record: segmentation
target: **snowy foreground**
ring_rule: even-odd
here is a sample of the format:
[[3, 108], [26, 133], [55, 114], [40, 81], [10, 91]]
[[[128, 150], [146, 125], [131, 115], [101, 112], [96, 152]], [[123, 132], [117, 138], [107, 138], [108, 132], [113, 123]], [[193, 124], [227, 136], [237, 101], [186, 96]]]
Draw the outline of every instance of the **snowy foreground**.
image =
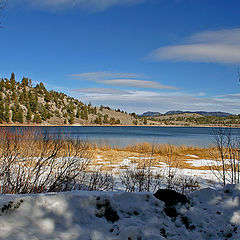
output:
[[23, 196], [17, 195], [0, 195], [1, 216], [0, 217], [0, 239], [6, 239], [18, 240], [29, 239], [33, 240], [42, 239], [64, 239], [73, 240], [78, 239], [85, 240], [112, 240], [116, 239], [137, 240], [174, 239], [178, 240], [187, 239], [240, 239], [240, 185], [229, 185], [224, 188], [219, 190], [215, 190], [208, 188], [200, 190], [188, 195], [190, 203], [183, 204], [179, 203], [169, 207], [149, 193], [101, 192], [74, 192], [51, 194], [43, 194]]

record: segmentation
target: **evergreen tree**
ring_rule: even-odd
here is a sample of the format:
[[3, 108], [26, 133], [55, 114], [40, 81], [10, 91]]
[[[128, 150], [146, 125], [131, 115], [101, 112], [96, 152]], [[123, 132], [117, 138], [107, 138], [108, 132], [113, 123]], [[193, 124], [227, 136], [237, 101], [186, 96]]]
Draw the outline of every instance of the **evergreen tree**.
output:
[[21, 83], [23, 87], [28, 87], [29, 82], [28, 78], [23, 77], [22, 80], [22, 82]]
[[7, 101], [5, 104], [4, 114], [4, 118], [7, 123], [10, 121], [10, 111], [9, 104]]
[[100, 124], [102, 124], [102, 120], [100, 116], [96, 117], [96, 118], [94, 122], [94, 123], [102, 125]]
[[81, 119], [85, 119], [84, 112], [85, 111], [81, 110], [80, 115]]
[[17, 114], [18, 121], [19, 123], [23, 123], [23, 111], [21, 107], [19, 107]]
[[97, 113], [97, 108], [95, 106], [94, 109], [93, 114], [96, 115]]
[[70, 114], [69, 121], [68, 119], [69, 123], [69, 124], [73, 124], [74, 122], [74, 118], [73, 114]]
[[109, 121], [111, 125], [114, 125], [115, 123], [115, 118], [113, 116], [112, 119], [111, 117]]
[[6, 78], [5, 87], [5, 88], [9, 90], [10, 88], [11, 90], [11, 85], [9, 80], [7, 79]]
[[46, 90], [44, 97], [44, 99], [47, 103], [51, 101], [51, 96], [49, 92], [47, 91]]
[[29, 123], [30, 122], [32, 117], [32, 113], [30, 107], [31, 106], [28, 106], [27, 111], [26, 119]]
[[105, 124], [109, 123], [108, 119], [108, 115], [106, 113], [104, 116], [104, 120], [103, 121]]
[[13, 106], [11, 110], [12, 110], [12, 121], [15, 122], [17, 121], [17, 113], [16, 106]]
[[84, 119], [87, 120], [88, 120], [88, 114], [87, 107], [85, 105], [84, 112]]
[[33, 122], [38, 124], [42, 123], [42, 121], [41, 116], [37, 113], [34, 114]]
[[4, 80], [2, 79], [1, 78], [0, 85], [0, 91], [3, 91], [5, 84]]
[[80, 108], [77, 109], [76, 118], [80, 118], [81, 115]]
[[3, 101], [0, 101], [0, 122], [1, 124], [4, 120], [5, 122], [4, 111], [4, 106]]
[[31, 111], [35, 113], [37, 109], [38, 102], [38, 98], [37, 97], [34, 93], [30, 92], [29, 93], [29, 103], [31, 110]]

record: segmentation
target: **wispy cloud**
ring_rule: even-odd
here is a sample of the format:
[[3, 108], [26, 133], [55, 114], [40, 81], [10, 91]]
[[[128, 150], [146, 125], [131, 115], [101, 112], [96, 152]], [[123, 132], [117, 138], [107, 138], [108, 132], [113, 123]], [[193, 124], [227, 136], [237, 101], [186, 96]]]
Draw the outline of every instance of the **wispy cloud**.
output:
[[102, 84], [116, 86], [124, 87], [143, 88], [167, 89], [177, 89], [176, 87], [172, 86], [164, 85], [158, 82], [154, 81], [138, 79], [135, 78], [147, 78], [147, 76], [139, 74], [133, 73], [116, 73], [110, 72], [104, 71], [106, 72], [91, 72], [76, 74], [72, 74], [68, 76], [74, 79], [93, 81]]
[[131, 73], [123, 73], [115, 72], [103, 71], [101, 72], [89, 72], [77, 74], [70, 74], [69, 76], [74, 79], [85, 80], [91, 80], [93, 81], [102, 80], [116, 78], [144, 78], [145, 76], [141, 74]]
[[115, 79], [113, 80], [106, 80], [98, 81], [104, 84], [107, 84], [115, 86], [136, 87], [134, 88], [147, 88], [164, 89], [177, 89], [176, 87], [164, 85], [157, 82], [144, 80], [128, 79]]
[[182, 61], [201, 62], [226, 63], [231, 64], [240, 63], [240, 28], [233, 29], [226, 29], [215, 31], [208, 31], [197, 33], [191, 36], [186, 40], [184, 44], [175, 45], [169, 46], [165, 46], [152, 51], [149, 55], [150, 58], [157, 61], [164, 60]]
[[133, 94], [129, 91], [121, 90], [109, 88], [85, 88], [81, 89], [75, 89], [71, 91], [76, 92], [88, 94], [92, 94], [97, 95], [95, 94], [110, 95], [126, 95]]
[[19, 4], [20, 2], [37, 9], [45, 9], [53, 11], [59, 10], [63, 10], [69, 8], [77, 8], [75, 7], [81, 8], [88, 9], [92, 11], [97, 11], [95, 12], [103, 11], [111, 7], [118, 6], [129, 6], [133, 5], [140, 4], [146, 1], [147, 0], [14, 0], [10, 3], [13, 4]]

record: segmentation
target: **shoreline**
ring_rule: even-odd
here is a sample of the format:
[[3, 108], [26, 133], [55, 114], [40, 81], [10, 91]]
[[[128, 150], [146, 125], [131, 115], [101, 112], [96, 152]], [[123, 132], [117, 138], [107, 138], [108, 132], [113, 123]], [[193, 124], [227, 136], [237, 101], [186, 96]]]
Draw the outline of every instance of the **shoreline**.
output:
[[56, 124], [57, 125], [53, 124], [0, 124], [0, 127], [176, 127], [195, 128], [215, 128], [219, 127], [228, 128], [233, 128], [237, 129], [240, 128], [240, 125], [238, 126], [217, 125], [194, 125], [190, 126], [180, 125], [107, 125], [89, 124], [83, 124], [85, 125], [77, 124], [60, 124], [62, 125]]

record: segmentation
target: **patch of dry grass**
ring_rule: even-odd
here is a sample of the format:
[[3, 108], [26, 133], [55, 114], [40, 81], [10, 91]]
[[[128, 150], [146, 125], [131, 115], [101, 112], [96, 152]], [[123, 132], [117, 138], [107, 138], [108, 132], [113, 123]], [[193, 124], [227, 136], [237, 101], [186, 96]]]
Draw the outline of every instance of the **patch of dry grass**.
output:
[[[213, 159], [213, 155], [216, 155], [217, 151], [214, 147], [204, 148], [195, 147], [191, 146], [189, 147], [185, 145], [177, 146], [172, 145], [168, 144], [157, 144], [153, 146], [152, 144], [145, 142], [134, 145], [130, 145], [123, 148], [118, 148], [116, 147], [112, 148], [109, 146], [100, 146], [95, 145], [90, 147], [93, 154], [93, 160], [90, 165], [99, 165], [99, 161], [102, 169], [106, 170], [113, 169], [112, 165], [116, 165], [119, 168], [126, 168], [126, 166], [121, 165], [124, 159], [130, 159], [131, 163], [135, 163], [137, 166], [141, 167], [141, 165], [146, 164], [151, 158], [151, 165], [154, 167], [161, 167], [160, 161], [173, 167], [191, 169], [199, 169], [204, 170], [209, 169], [209, 166], [203, 166], [195, 167], [191, 165], [193, 164], [186, 162], [190, 160], [209, 159]], [[172, 156], [171, 163], [169, 163], [169, 158], [170, 154]], [[188, 155], [195, 155], [199, 157], [198, 159]]]

